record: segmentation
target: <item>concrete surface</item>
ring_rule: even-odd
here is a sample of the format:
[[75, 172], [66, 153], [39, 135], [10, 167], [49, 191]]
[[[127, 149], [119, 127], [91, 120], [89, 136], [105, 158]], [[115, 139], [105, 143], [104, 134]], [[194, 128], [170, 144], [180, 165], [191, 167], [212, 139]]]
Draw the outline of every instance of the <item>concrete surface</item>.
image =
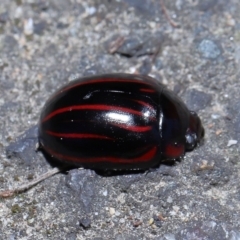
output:
[[120, 72], [149, 74], [165, 84], [183, 98], [190, 108], [197, 111], [203, 122], [206, 131], [205, 142], [173, 166], [161, 165], [155, 172], [127, 174], [106, 177], [89, 170], [74, 169], [68, 172], [59, 174], [43, 182], [26, 192], [7, 199], [0, 199], [0, 239], [8, 240], [19, 239], [24, 240], [31, 239], [95, 239], [133, 240], [143, 239], [166, 240], [226, 240], [240, 240], [240, 159], [239, 155], [240, 131], [240, 2], [236, 0], [186, 0], [164, 1], [164, 7], [160, 1], [148, 0], [104, 0], [100, 1], [88, 0], [1, 0], [0, 9], [0, 189], [15, 187], [23, 181], [27, 181], [52, 168], [39, 151], [35, 153], [35, 145], [37, 141], [36, 128], [41, 110], [46, 100], [58, 87], [76, 77], [101, 73]]

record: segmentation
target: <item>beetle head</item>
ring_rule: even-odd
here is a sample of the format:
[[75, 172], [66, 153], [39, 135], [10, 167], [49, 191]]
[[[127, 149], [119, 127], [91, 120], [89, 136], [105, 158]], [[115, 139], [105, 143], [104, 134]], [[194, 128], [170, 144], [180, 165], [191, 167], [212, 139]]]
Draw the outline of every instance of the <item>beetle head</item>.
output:
[[186, 149], [188, 150], [192, 150], [201, 140], [204, 136], [204, 129], [202, 125], [201, 121], [197, 114], [195, 112], [191, 111], [190, 114], [189, 125], [186, 132], [185, 136], [186, 140]]

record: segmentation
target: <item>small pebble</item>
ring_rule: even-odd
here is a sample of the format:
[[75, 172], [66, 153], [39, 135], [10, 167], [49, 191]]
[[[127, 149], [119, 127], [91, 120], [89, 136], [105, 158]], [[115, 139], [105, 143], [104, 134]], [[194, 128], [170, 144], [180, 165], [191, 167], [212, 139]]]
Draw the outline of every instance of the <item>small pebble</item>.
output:
[[110, 207], [109, 210], [110, 215], [114, 215], [115, 213], [115, 209]]
[[108, 191], [106, 190], [103, 191], [103, 196], [107, 196], [108, 195]]
[[81, 220], [80, 218], [79, 225], [81, 226], [85, 229], [89, 228], [91, 225], [91, 220], [88, 218], [82, 218]]
[[29, 220], [28, 219], [28, 223], [30, 223], [30, 224], [34, 222], [34, 218], [33, 218]]
[[166, 202], [171, 203], [173, 202], [173, 199], [169, 196], [166, 201]]
[[28, 35], [32, 35], [34, 30], [33, 20], [34, 19], [30, 18], [24, 21], [24, 34], [28, 36]]
[[207, 39], [203, 39], [200, 43], [198, 47], [199, 52], [203, 55], [202, 56], [208, 59], [216, 59], [221, 53], [221, 51], [217, 44], [211, 40]]
[[123, 218], [122, 217], [119, 221], [119, 223], [123, 223], [121, 224], [125, 223], [125, 219]]
[[219, 119], [220, 117], [221, 116], [217, 114], [213, 114], [212, 113], [211, 118], [215, 120], [215, 119]]
[[149, 223], [149, 225], [152, 225], [154, 223], [154, 219], [152, 218], [150, 218]]
[[116, 216], [120, 216], [122, 214], [118, 211], [116, 211], [115, 214]]
[[239, 142], [236, 140], [229, 140], [227, 146], [228, 147], [233, 146], [231, 145], [235, 145]]

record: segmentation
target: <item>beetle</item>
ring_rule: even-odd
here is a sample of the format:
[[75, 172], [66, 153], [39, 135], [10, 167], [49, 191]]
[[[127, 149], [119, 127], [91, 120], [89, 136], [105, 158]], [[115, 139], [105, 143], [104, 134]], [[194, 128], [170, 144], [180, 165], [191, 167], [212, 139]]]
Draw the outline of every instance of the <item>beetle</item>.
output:
[[156, 167], [163, 161], [170, 160], [175, 160], [183, 157], [186, 151], [191, 150], [200, 142], [204, 135], [204, 129], [200, 119], [196, 113], [188, 110], [185, 104], [171, 91], [152, 77], [121, 73], [92, 76], [80, 78], [67, 84], [54, 93], [46, 103], [42, 111], [39, 124], [39, 143], [43, 151], [55, 159], [70, 165], [99, 170], [107, 169], [112, 170], [128, 170], [137, 169], [144, 170]]
[[[117, 74], [109, 74], [80, 78], [64, 86], [54, 93], [46, 103], [41, 114], [39, 124], [39, 147], [46, 153], [55, 159], [73, 166], [78, 166], [98, 170], [145, 170], [156, 167], [163, 161], [181, 159], [186, 151], [194, 149], [204, 136], [204, 129], [200, 119], [196, 113], [188, 110], [185, 104], [171, 91], [151, 77], [119, 73]], [[0, 191], [0, 197], [8, 197], [27, 190], [38, 183], [64, 169], [56, 167], [37, 178], [14, 189]]]

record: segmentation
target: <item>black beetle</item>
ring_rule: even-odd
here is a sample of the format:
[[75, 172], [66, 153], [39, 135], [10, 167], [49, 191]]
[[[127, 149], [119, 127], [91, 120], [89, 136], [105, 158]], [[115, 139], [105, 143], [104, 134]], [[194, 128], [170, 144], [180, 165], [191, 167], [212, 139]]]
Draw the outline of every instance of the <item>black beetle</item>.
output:
[[150, 77], [119, 73], [86, 77], [78, 79], [61, 88], [48, 100], [43, 109], [39, 125], [39, 142], [41, 148], [55, 159], [74, 165], [94, 169], [120, 169], [124, 170], [135, 169], [145, 169], [156, 167], [162, 160], [174, 160], [183, 157], [186, 150], [191, 150], [197, 145], [204, 135], [204, 130], [197, 114], [188, 110], [186, 106], [173, 92], [168, 90], [156, 80]]

